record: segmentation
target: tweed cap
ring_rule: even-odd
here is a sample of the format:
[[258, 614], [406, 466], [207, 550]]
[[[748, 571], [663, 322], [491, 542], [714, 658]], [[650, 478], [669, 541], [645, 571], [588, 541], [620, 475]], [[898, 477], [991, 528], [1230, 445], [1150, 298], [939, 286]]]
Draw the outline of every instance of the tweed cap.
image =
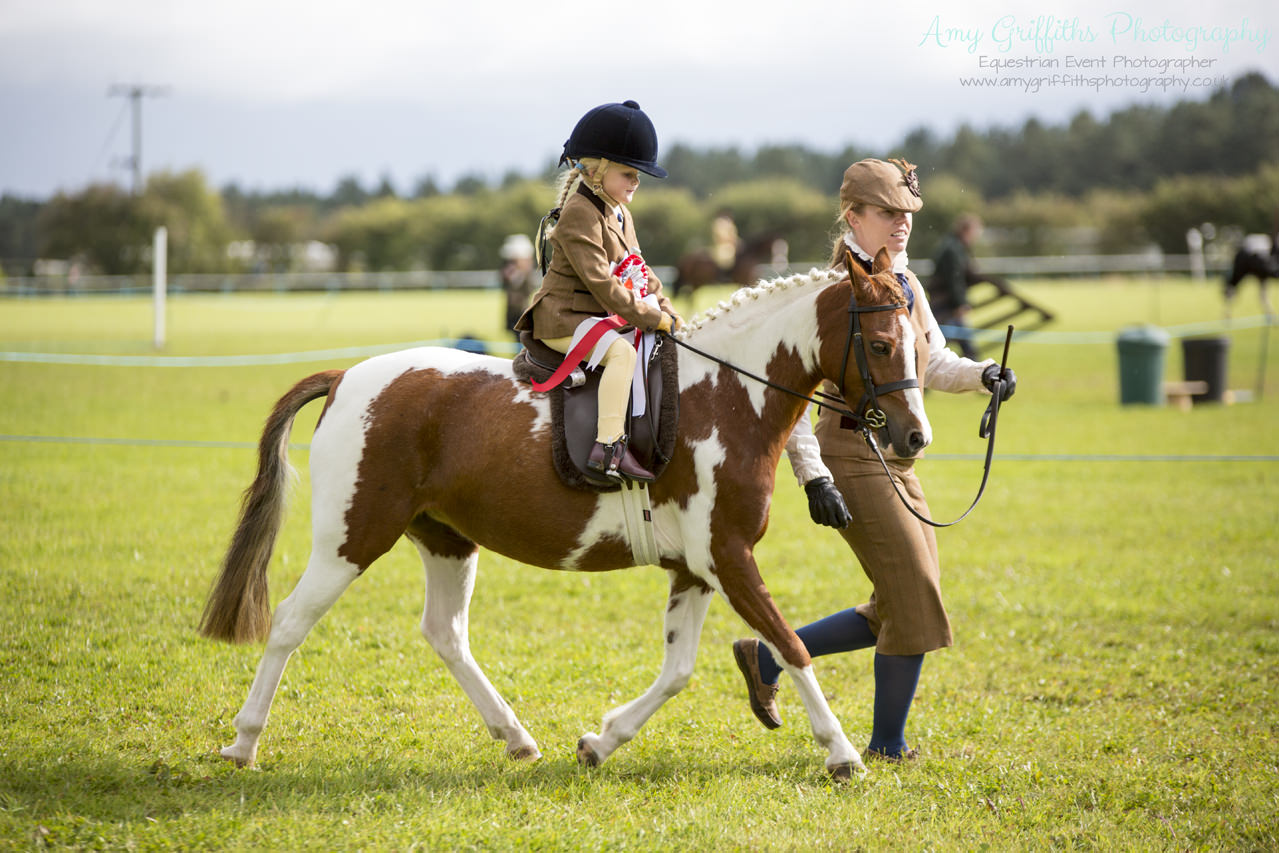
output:
[[864, 159], [853, 164], [845, 171], [840, 191], [841, 208], [847, 208], [857, 204], [871, 204], [890, 210], [916, 212], [923, 206], [914, 165], [904, 160], [894, 159], [887, 162], [876, 159]]

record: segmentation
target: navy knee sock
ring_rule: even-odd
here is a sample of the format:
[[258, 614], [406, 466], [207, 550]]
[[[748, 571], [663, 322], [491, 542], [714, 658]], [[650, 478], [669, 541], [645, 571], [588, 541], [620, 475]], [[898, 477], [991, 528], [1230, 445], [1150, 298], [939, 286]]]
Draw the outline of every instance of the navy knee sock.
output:
[[[831, 615], [796, 630], [811, 657], [815, 657], [867, 648], [875, 645], [876, 639], [866, 619], [854, 609], [850, 608]], [[759, 668], [762, 679], [767, 683], [774, 683], [778, 680], [781, 670], [766, 646], [761, 643], [759, 647]]]
[[872, 734], [868, 750], [892, 757], [901, 757], [907, 749], [904, 733], [908, 714], [916, 689], [923, 661], [924, 654], [901, 656], [876, 653], [874, 663], [876, 689], [874, 703]]

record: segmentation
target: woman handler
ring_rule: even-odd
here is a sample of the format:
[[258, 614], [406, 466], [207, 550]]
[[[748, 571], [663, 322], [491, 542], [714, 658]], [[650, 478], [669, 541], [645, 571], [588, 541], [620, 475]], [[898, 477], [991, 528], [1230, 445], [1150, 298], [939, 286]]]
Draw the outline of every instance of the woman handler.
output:
[[[952, 645], [951, 630], [940, 592], [937, 544], [933, 528], [914, 518], [900, 502], [878, 460], [857, 430], [841, 428], [840, 416], [823, 407], [814, 430], [806, 413], [786, 445], [792, 468], [807, 492], [813, 521], [840, 529], [874, 587], [869, 600], [797, 630], [811, 657], [874, 647], [875, 692], [872, 733], [866, 757], [899, 760], [916, 756], [905, 741], [905, 726], [925, 653]], [[908, 270], [906, 248], [912, 225], [912, 214], [923, 206], [914, 166], [905, 162], [867, 159], [847, 168], [840, 190], [840, 234], [834, 242], [831, 267], [843, 267], [847, 248], [868, 273], [877, 250], [886, 248], [907, 298], [909, 317], [917, 333], [920, 382], [925, 388], [953, 392], [990, 389], [999, 375], [999, 364], [965, 358], [948, 349], [918, 279]], [[780, 669], [767, 647], [754, 638], [733, 643], [734, 658], [746, 679], [752, 712], [768, 729], [781, 726], [775, 699]], [[892, 476], [917, 512], [928, 517], [928, 508], [912, 459], [897, 458], [890, 448], [885, 450]], [[1017, 378], [1009, 369], [1004, 376], [1002, 400], [1013, 395]]]

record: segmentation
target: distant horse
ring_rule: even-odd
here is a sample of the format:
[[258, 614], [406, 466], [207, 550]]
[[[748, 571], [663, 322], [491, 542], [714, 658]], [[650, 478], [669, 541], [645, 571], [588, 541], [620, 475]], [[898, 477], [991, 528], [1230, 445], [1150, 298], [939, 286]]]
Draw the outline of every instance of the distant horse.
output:
[[[252, 764], [285, 664], [316, 622], [354, 580], [404, 534], [416, 545], [425, 566], [427, 595], [420, 629], [477, 708], [490, 733], [518, 760], [540, 758], [538, 746], [471, 656], [468, 637], [468, 613], [480, 545], [532, 566], [574, 571], [606, 571], [636, 565], [623, 504], [629, 489], [600, 494], [566, 487], [553, 470], [549, 400], [515, 379], [508, 360], [446, 349], [419, 348], [371, 358], [347, 370], [328, 370], [303, 379], [277, 402], [260, 437], [258, 475], [245, 495], [238, 525], [200, 622], [203, 635], [236, 642], [267, 640], [251, 689], [234, 723], [238, 737], [220, 754], [240, 765]], [[663, 475], [649, 486], [654, 545], [670, 581], [663, 636], [665, 656], [658, 678], [641, 696], [605, 715], [600, 732], [581, 736], [576, 757], [587, 767], [604, 761], [690, 680], [703, 620], [716, 591], [773, 651], [794, 681], [831, 775], [844, 779], [863, 764], [827, 704], [803, 644], [784, 620], [762, 581], [752, 550], [765, 531], [780, 453], [808, 403], [680, 347], [678, 355], [680, 425], [675, 451]], [[854, 264], [852, 282], [840, 272], [813, 272], [744, 289], [680, 333], [682, 339], [780, 386], [811, 395], [823, 379], [839, 384], [847, 400], [859, 401], [865, 387], [852, 348], [860, 345], [879, 396], [879, 436], [905, 458], [916, 454], [932, 440], [917, 382], [917, 342], [884, 252], [868, 277]], [[266, 571], [281, 522], [289, 469], [286, 452], [294, 417], [308, 401], [328, 396], [311, 444], [312, 550], [305, 573], [271, 617]], [[888, 392], [878, 382], [904, 389]]]
[[1274, 313], [1269, 301], [1267, 291], [1267, 279], [1272, 278], [1279, 279], [1279, 233], [1272, 237], [1264, 234], [1250, 234], [1245, 237], [1235, 255], [1231, 269], [1224, 281], [1225, 313], [1226, 319], [1230, 318], [1238, 287], [1244, 278], [1250, 275], [1257, 277], [1260, 289], [1260, 296], [1267, 318], [1273, 317]]
[[773, 258], [773, 248], [779, 237], [778, 232], [767, 232], [742, 242], [737, 251], [733, 267], [726, 271], [716, 263], [709, 250], [704, 248], [688, 252], [680, 258], [676, 266], [677, 273], [673, 286], [675, 295], [691, 294], [696, 288], [706, 284], [730, 282], [740, 284], [756, 280], [758, 266], [770, 263]]

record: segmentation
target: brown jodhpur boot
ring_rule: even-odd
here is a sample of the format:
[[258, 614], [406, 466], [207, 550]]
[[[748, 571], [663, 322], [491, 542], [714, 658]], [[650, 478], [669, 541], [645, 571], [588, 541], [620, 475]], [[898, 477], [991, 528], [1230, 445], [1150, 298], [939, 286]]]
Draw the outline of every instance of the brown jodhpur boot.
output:
[[768, 684], [763, 681], [758, 667], [758, 654], [759, 642], [755, 637], [734, 641], [732, 648], [736, 662], [746, 681], [751, 710], [759, 721], [768, 729], [776, 729], [782, 725], [775, 700], [779, 688], [777, 684]]
[[624, 478], [635, 481], [651, 482], [655, 479], [654, 475], [638, 463], [627, 447], [628, 438], [624, 435], [618, 440], [610, 444], [606, 444], [596, 441], [588, 457], [587, 468], [613, 479], [620, 479]]

